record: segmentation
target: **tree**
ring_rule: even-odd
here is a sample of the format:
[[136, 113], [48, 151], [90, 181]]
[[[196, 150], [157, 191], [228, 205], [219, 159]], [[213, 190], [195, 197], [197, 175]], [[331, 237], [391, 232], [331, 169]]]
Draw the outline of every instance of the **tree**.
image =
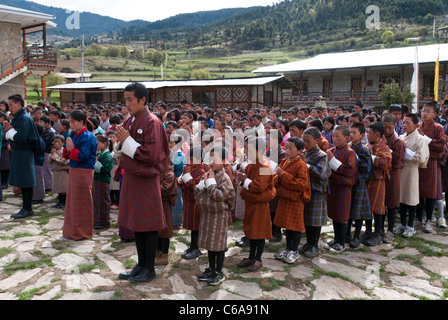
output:
[[129, 56], [129, 51], [127, 47], [123, 46], [121, 49], [120, 54], [120, 56], [124, 58], [128, 58]]
[[[47, 86], [47, 87], [58, 86], [56, 85], [64, 84], [66, 81], [64, 77], [59, 76], [56, 74], [52, 72], [47, 76], [46, 82]], [[47, 97], [50, 104], [51, 102], [51, 95], [53, 92], [53, 90], [49, 89], [47, 91]]]
[[192, 71], [190, 78], [193, 79], [210, 79], [210, 74], [208, 70], [202, 69], [196, 69]]
[[395, 38], [395, 35], [392, 31], [388, 30], [387, 30], [382, 33], [381, 39], [384, 44], [390, 45], [394, 42]]
[[119, 57], [120, 53], [120, 48], [117, 46], [111, 46], [106, 49], [106, 53], [105, 53], [107, 57]]
[[384, 84], [381, 90], [380, 95], [383, 101], [383, 105], [387, 108], [392, 104], [405, 104], [411, 106], [416, 95], [412, 93], [409, 84], [402, 92], [396, 81], [392, 80], [392, 82], [388, 84]]

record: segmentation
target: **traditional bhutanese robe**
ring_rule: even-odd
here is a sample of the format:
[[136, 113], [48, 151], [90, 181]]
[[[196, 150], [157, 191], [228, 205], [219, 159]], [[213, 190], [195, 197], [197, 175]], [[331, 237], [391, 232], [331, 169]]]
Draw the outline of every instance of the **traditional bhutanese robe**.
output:
[[137, 232], [147, 232], [164, 230], [167, 226], [163, 209], [160, 184], [161, 178], [170, 162], [170, 151], [168, 145], [168, 139], [163, 124], [159, 119], [146, 108], [134, 116], [128, 117], [124, 122], [123, 127], [131, 133], [121, 147], [122, 155], [120, 162], [120, 166], [124, 171], [120, 194], [120, 201], [118, 221], [118, 226]]
[[328, 141], [321, 135], [322, 136], [318, 139], [317, 144], [320, 149], [325, 152], [330, 148], [330, 145]]
[[205, 182], [203, 178], [195, 188], [196, 202], [201, 209], [201, 214], [198, 239], [198, 246], [207, 250], [220, 252], [227, 250], [227, 229], [229, 225], [229, 215], [235, 204], [235, 190], [231, 179], [224, 169], [215, 173], [215, 178], [209, 178]]
[[[258, 239], [272, 239], [271, 220], [269, 208], [269, 203], [275, 196], [276, 192], [274, 184], [273, 175], [267, 173], [272, 172], [270, 166], [269, 161], [265, 160], [262, 163], [258, 162], [249, 164], [246, 166], [245, 171], [247, 177], [241, 190], [241, 197], [245, 202], [245, 212], [243, 228], [247, 238], [255, 240]], [[263, 171], [263, 175], [259, 173]]]
[[[266, 153], [266, 156], [272, 161], [276, 162], [278, 164], [277, 165], [283, 161], [286, 157], [286, 153], [283, 147], [279, 146], [278, 149], [268, 149]], [[271, 213], [275, 213], [277, 209], [279, 199], [277, 194], [274, 199], [269, 202], [270, 211]], [[276, 157], [271, 156], [271, 151], [275, 151], [277, 154], [277, 159], [274, 158]], [[278, 161], [273, 161], [275, 160], [277, 160]]]
[[403, 141], [399, 139], [398, 135], [394, 132], [390, 137], [386, 137], [387, 143], [392, 152], [392, 160], [390, 174], [386, 181], [386, 196], [385, 194], [386, 207], [389, 209], [396, 208], [400, 206], [400, 177], [399, 172], [404, 166], [404, 161], [405, 151], [406, 147]]
[[430, 157], [427, 164], [427, 169], [419, 168], [419, 190], [421, 198], [437, 199], [437, 187], [438, 179], [437, 175], [438, 169], [438, 160], [442, 158], [445, 154], [446, 142], [443, 127], [433, 121], [426, 126], [424, 122], [420, 123], [420, 127], [423, 131], [429, 144]]
[[279, 201], [274, 221], [274, 225], [289, 230], [304, 232], [305, 228], [303, 216], [305, 203], [309, 202], [311, 198], [311, 193], [310, 178], [307, 166], [303, 160], [299, 157], [295, 159], [285, 159], [280, 163], [279, 167], [285, 171], [281, 177], [277, 174], [274, 175], [274, 181], [279, 200]]
[[64, 158], [62, 154], [63, 149], [62, 148], [50, 155], [49, 163], [50, 161], [51, 168], [53, 172], [53, 191], [52, 189], [53, 194], [66, 194], [67, 190], [69, 170], [69, 160]]
[[357, 156], [358, 172], [358, 176], [356, 184], [352, 187], [352, 195], [351, 210], [350, 219], [355, 220], [367, 220], [371, 219], [371, 214], [368, 190], [367, 189], [367, 182], [371, 176], [373, 168], [372, 158], [369, 147], [360, 143], [357, 145], [350, 144], [350, 147], [356, 152]]
[[371, 179], [369, 180], [368, 185], [369, 198], [372, 214], [385, 215], [385, 201], [386, 179], [389, 175], [392, 161], [392, 155], [388, 146], [385, 139], [383, 138], [378, 142], [370, 145], [370, 148], [373, 160], [373, 165], [374, 173]]
[[177, 186], [175, 180], [174, 166], [170, 165], [167, 169], [161, 181], [161, 190], [162, 200], [165, 218], [167, 227], [157, 234], [159, 238], [173, 238], [173, 218], [172, 209], [176, 202], [178, 193], [177, 192]]
[[322, 131], [322, 134], [325, 139], [329, 142], [330, 148], [333, 148], [334, 147], [333, 142], [333, 129], [327, 132], [325, 131]]
[[194, 189], [199, 183], [203, 177], [206, 172], [204, 169], [204, 165], [200, 165], [200, 166], [196, 168], [191, 170], [189, 166], [190, 172], [182, 175], [177, 179], [177, 185], [181, 188], [182, 192], [183, 202], [184, 205], [183, 210], [183, 227], [188, 230], [195, 231], [199, 230], [200, 219], [201, 213], [200, 207], [197, 205], [195, 196]]
[[416, 130], [413, 133], [400, 136], [400, 138], [405, 143], [406, 149], [406, 153], [404, 161], [404, 166], [402, 170], [400, 170], [400, 203], [402, 203], [411, 206], [416, 206], [420, 203], [419, 184], [419, 168], [425, 168], [429, 159], [429, 149], [427, 140]]
[[313, 226], [317, 227], [326, 225], [328, 216], [327, 213], [327, 200], [329, 188], [329, 178], [331, 174], [331, 169], [329, 166], [327, 159], [327, 154], [317, 147], [315, 148], [304, 152], [310, 176], [311, 196], [310, 201], [305, 204], [304, 211], [304, 222], [305, 226]]
[[328, 216], [335, 221], [341, 223], [347, 223], [350, 216], [351, 205], [352, 187], [356, 183], [358, 170], [357, 165], [357, 157], [355, 152], [347, 145], [345, 147], [339, 148], [334, 148], [330, 149], [334, 156], [329, 162], [332, 172], [329, 181], [330, 191], [328, 199]]

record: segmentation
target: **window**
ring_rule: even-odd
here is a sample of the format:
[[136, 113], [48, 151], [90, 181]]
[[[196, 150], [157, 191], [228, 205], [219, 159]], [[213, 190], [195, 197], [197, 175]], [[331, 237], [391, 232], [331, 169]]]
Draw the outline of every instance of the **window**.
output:
[[204, 104], [210, 106], [215, 106], [215, 92], [213, 91], [206, 91], [202, 92], [194, 92], [193, 95], [193, 102], [199, 104]]
[[351, 85], [352, 94], [352, 98], [361, 99], [362, 95], [363, 87], [362, 82], [362, 78], [361, 78], [355, 77], [357, 78], [352, 78], [352, 82], [351, 80], [352, 86]]
[[265, 91], [264, 94], [264, 106], [271, 107], [273, 106], [273, 92], [271, 91]]
[[423, 77], [423, 85], [424, 83], [423, 90], [423, 96], [426, 97], [434, 97], [434, 84], [435, 76], [430, 74], [425, 74]]

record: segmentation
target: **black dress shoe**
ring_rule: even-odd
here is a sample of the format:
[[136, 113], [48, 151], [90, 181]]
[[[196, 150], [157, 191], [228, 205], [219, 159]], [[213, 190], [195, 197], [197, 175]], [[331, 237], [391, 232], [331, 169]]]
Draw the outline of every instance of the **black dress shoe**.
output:
[[249, 247], [250, 243], [250, 241], [247, 237], [243, 237], [241, 240], [236, 243], [238, 247]]
[[34, 212], [33, 211], [29, 211], [25, 210], [21, 212], [14, 216], [14, 219], [23, 219], [34, 215]]
[[307, 251], [304, 252], [304, 255], [308, 258], [313, 258], [319, 255], [320, 253], [319, 248], [315, 246], [310, 246]]
[[15, 217], [22, 214], [25, 209], [22, 208], [18, 213], [11, 215], [12, 216], [9, 218], [14, 218], [15, 220]]
[[121, 273], [118, 276], [120, 279], [127, 280], [132, 277], [134, 277], [138, 275], [143, 268], [139, 265], [138, 264], [131, 270], [133, 271]]
[[128, 279], [130, 282], [137, 283], [146, 283], [156, 278], [156, 274], [155, 271], [150, 271], [145, 268], [142, 267], [142, 269], [139, 274], [135, 276]]

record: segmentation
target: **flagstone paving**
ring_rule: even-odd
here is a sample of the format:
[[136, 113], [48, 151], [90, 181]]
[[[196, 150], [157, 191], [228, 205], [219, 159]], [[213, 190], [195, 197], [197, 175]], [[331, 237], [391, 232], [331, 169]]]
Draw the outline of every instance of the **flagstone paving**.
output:
[[[111, 211], [111, 228], [101, 231], [94, 231], [93, 240], [73, 241], [62, 237], [64, 214], [61, 210], [51, 208], [56, 202], [56, 196], [48, 196], [42, 204], [34, 206], [35, 215], [19, 222], [9, 217], [19, 211], [22, 198], [15, 196], [10, 189], [4, 191], [4, 200], [0, 205], [0, 300], [308, 300], [353, 299], [376, 300], [413, 300], [424, 299], [445, 300], [448, 296], [448, 230], [435, 227], [432, 234], [417, 233], [415, 237], [408, 239], [396, 236], [393, 243], [380, 245], [374, 248], [362, 246], [358, 249], [348, 249], [342, 253], [333, 253], [323, 250], [319, 256], [311, 259], [301, 256], [295, 264], [287, 264], [275, 259], [274, 254], [285, 245], [285, 239], [280, 243], [266, 243], [262, 269], [253, 273], [236, 267], [237, 262], [248, 255], [248, 249], [236, 247], [234, 243], [243, 236], [241, 221], [229, 227], [228, 239], [229, 245], [224, 265], [225, 281], [217, 287], [211, 287], [195, 278], [208, 266], [206, 250], [200, 258], [185, 261], [179, 256], [187, 247], [190, 237], [189, 231], [183, 229], [177, 230], [170, 246], [170, 263], [166, 266], [156, 268], [157, 278], [148, 284], [133, 284], [118, 278], [118, 273], [132, 269], [137, 260], [135, 243], [121, 244], [118, 234], [117, 217], [119, 211]], [[321, 245], [333, 237], [332, 227], [330, 222], [323, 230]]]

